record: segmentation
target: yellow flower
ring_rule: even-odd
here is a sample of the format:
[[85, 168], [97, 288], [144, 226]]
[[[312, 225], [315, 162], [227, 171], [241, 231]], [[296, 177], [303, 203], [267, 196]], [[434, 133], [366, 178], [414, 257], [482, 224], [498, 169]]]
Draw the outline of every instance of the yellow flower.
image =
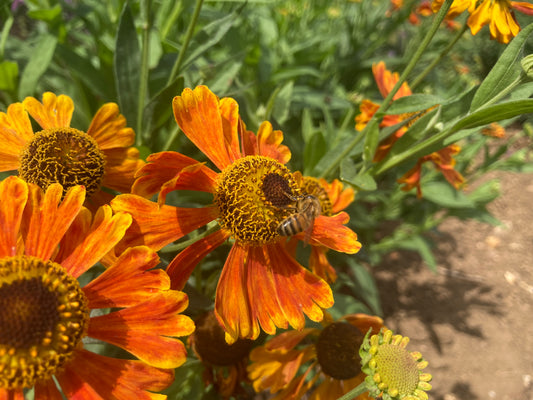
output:
[[431, 374], [421, 372], [428, 364], [419, 352], [410, 352], [405, 350], [410, 338], [399, 335], [393, 335], [392, 331], [385, 328], [378, 333], [371, 336], [367, 333], [360, 351], [362, 369], [367, 375], [365, 381], [370, 394], [376, 398], [380, 395], [383, 400], [428, 400], [427, 392], [433, 387], [428, 383], [432, 378]]

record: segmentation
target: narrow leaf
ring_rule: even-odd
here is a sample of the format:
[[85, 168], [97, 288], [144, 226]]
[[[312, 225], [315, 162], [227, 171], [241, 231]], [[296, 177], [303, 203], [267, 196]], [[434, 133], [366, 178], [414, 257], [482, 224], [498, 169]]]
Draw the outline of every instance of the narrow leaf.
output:
[[37, 43], [35, 51], [33, 51], [26, 66], [23, 71], [21, 77], [18, 96], [21, 99], [34, 94], [38, 82], [49, 66], [55, 51], [57, 40], [54, 36], [46, 34], [42, 36], [41, 40]]
[[135, 123], [138, 103], [138, 94], [140, 78], [140, 48], [132, 14], [128, 2], [126, 2], [121, 14], [116, 39], [116, 44], [114, 58], [114, 70], [116, 90], [121, 111], [126, 118], [130, 125]]
[[492, 69], [479, 87], [475, 95], [471, 104], [470, 111], [476, 110], [503, 90], [521, 73], [521, 67], [519, 61], [521, 57], [522, 49], [528, 37], [533, 30], [533, 23], [523, 29], [508, 45]]
[[0, 62], [0, 90], [11, 91], [9, 92], [14, 92], [16, 88], [18, 75], [18, 64], [15, 62], [8, 61]]
[[437, 96], [426, 94], [412, 94], [414, 95], [406, 96], [402, 97], [395, 100], [387, 110], [386, 114], [396, 115], [397, 114], [401, 114], [425, 110], [436, 105], [444, 103], [444, 99]]

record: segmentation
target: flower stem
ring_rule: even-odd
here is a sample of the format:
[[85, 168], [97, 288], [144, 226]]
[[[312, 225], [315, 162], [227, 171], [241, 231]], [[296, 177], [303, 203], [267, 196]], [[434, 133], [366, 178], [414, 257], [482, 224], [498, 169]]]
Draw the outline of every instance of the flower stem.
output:
[[410, 84], [411, 89], [414, 90], [415, 87], [418, 86], [434, 67], [439, 64], [442, 59], [446, 56], [467, 30], [468, 26], [466, 20], [462, 27], [457, 33], [455, 37], [452, 40], [446, 47], [446, 48], [442, 50], [438, 57], [433, 60], [424, 70], [424, 71], [417, 76], [415, 80], [413, 80]]
[[360, 383], [358, 386], [342, 396], [337, 399], [338, 400], [349, 400], [353, 399], [367, 391], [367, 388], [365, 382]]
[[[414, 68], [432, 39], [454, 0], [446, 0], [435, 17], [430, 28], [419, 47], [402, 73], [397, 83], [389, 93], [379, 108], [360, 134], [355, 137], [337, 157], [333, 159], [329, 166], [322, 171], [320, 177], [328, 177], [340, 164], [343, 159], [348, 156], [357, 144], [370, 132], [379, 132], [374, 127], [378, 124], [378, 120], [389, 107], [394, 96]], [[367, 169], [368, 165], [362, 168]], [[371, 159], [366, 162], [371, 163]]]
[[203, 4], [203, 0], [197, 0], [196, 3], [195, 9], [189, 24], [184, 41], [180, 49], [178, 56], [167, 81], [167, 85], [169, 85], [174, 81], [177, 76], [179, 72], [185, 56], [186, 51], [193, 35], [194, 29], [200, 13]]
[[144, 0], [142, 3], [144, 15], [142, 42], [141, 65], [139, 84], [137, 113], [136, 128], [136, 145], [140, 147], [143, 143], [142, 124], [147, 93], [149, 75], [148, 60], [149, 56], [150, 42], [149, 38], [151, 25], [151, 0]]
[[168, 245], [161, 249], [162, 253], [174, 252], [178, 252], [189, 246], [194, 243], [201, 239], [202, 239], [220, 229], [220, 224], [216, 223], [210, 227], [200, 234], [196, 235], [194, 238], [178, 243], [172, 245]]

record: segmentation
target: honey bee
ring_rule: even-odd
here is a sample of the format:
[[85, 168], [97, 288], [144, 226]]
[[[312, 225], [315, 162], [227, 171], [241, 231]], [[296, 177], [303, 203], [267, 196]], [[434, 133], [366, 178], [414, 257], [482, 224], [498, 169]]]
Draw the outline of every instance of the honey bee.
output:
[[321, 204], [318, 198], [312, 195], [293, 196], [286, 194], [288, 197], [296, 203], [294, 207], [296, 212], [288, 217], [281, 221], [277, 227], [277, 233], [282, 236], [293, 236], [301, 232], [306, 232], [306, 238], [305, 240], [307, 243], [313, 228], [315, 218], [321, 215], [322, 211]]

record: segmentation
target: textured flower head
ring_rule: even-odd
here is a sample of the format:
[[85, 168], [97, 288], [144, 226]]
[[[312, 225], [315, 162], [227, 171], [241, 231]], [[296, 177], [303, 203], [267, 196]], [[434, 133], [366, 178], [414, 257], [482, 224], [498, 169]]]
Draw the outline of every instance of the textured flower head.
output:
[[360, 352], [362, 369], [367, 375], [365, 381], [370, 394], [375, 398], [379, 396], [385, 400], [428, 400], [427, 392], [432, 388], [429, 382], [433, 377], [429, 374], [421, 371], [429, 365], [419, 352], [410, 352], [405, 349], [410, 339], [399, 335], [393, 335], [393, 332], [387, 329], [383, 329], [378, 333], [369, 337], [371, 331], [366, 335], [365, 340]]
[[232, 397], [242, 397], [248, 395], [242, 384], [248, 382], [246, 371], [246, 366], [248, 363], [248, 357], [254, 342], [248, 339], [238, 339], [234, 344], [228, 344], [225, 340], [225, 333], [216, 318], [213, 312], [210, 311], [195, 319], [196, 330], [189, 338], [189, 343], [197, 357], [201, 360], [205, 367], [203, 376], [206, 386], [213, 385], [215, 389], [224, 399], [228, 399]]
[[[312, 399], [336, 399], [350, 391], [364, 381], [365, 375], [361, 370], [359, 351], [366, 333], [371, 327], [376, 333], [382, 326], [382, 320], [378, 317], [361, 314], [351, 314], [338, 321], [327, 321], [322, 329], [308, 328], [300, 331], [288, 331], [276, 336], [264, 345], [253, 349], [250, 356], [252, 362], [248, 367], [249, 376], [257, 393], [268, 389], [273, 394], [275, 399], [300, 399], [307, 395]], [[370, 399], [364, 394], [357, 397], [358, 400]]]
[[[148, 391], [161, 391], [173, 381], [173, 369], [182, 364], [186, 357], [185, 347], [178, 337], [191, 334], [195, 328], [191, 319], [179, 314], [187, 307], [188, 299], [184, 293], [170, 289], [170, 280], [163, 270], [150, 270], [158, 264], [157, 253], [145, 246], [130, 248], [117, 257], [111, 252], [131, 223], [131, 216], [125, 213], [112, 214], [110, 206], [102, 206], [94, 215], [82, 206], [85, 199], [85, 189], [74, 185], [63, 194], [63, 188], [57, 183], [51, 184], [45, 192], [36, 186], [11, 175], [0, 184], [0, 398], [20, 398], [25, 390], [35, 388], [35, 398], [46, 400], [62, 398], [61, 393], [67, 398], [126, 398], [147, 399], [164, 398]], [[86, 336], [122, 348], [139, 360], [111, 358], [91, 352], [85, 342]], [[82, 287], [78, 278], [99, 262], [107, 266], [104, 272]], [[91, 316], [90, 311], [102, 309], [98, 316]]]
[[[28, 97], [21, 103], [10, 104], [6, 113], [0, 113], [0, 149], [0, 171], [18, 171], [20, 177], [27, 182], [36, 184], [45, 190], [54, 182], [62, 185], [65, 193], [71, 186], [82, 185], [86, 187], [88, 200], [86, 205], [94, 211], [100, 205], [107, 204], [113, 196], [99, 189], [103, 187], [121, 192], [130, 192], [135, 171], [145, 163], [139, 159], [139, 151], [132, 147], [135, 135], [131, 128], [126, 127], [126, 121], [115, 103], [107, 103], [98, 110], [86, 132], [74, 128], [69, 125], [75, 108], [71, 97], [45, 92], [41, 102], [32, 97]], [[42, 130], [34, 132], [29, 115], [35, 120]]]
[[[220, 99], [204, 85], [193, 89], [186, 89], [172, 101], [175, 118], [182, 131], [208, 158], [220, 172], [216, 172], [205, 164], [175, 152], [162, 152], [149, 156], [147, 165], [139, 170], [132, 195], [120, 195], [112, 201], [112, 208], [132, 213], [134, 221], [124, 245], [145, 244], [157, 250], [216, 219], [220, 229], [193, 243], [176, 256], [166, 269], [172, 280], [173, 288], [183, 288], [194, 268], [206, 255], [229, 239], [234, 241], [221, 273], [215, 296], [215, 315], [226, 332], [226, 340], [231, 343], [239, 338], [257, 339], [261, 329], [273, 335], [277, 327], [303, 329], [306, 315], [315, 322], [323, 319], [323, 308], [329, 308], [333, 303], [332, 291], [326, 282], [304, 268], [289, 254], [277, 229], [279, 224], [295, 212], [295, 203], [301, 191], [292, 172], [284, 165], [290, 158], [290, 150], [282, 144], [283, 132], [273, 130], [269, 122], [262, 122], [257, 134], [247, 130], [239, 115], [237, 102], [229, 97]], [[312, 241], [332, 249], [348, 253], [356, 253], [360, 247], [356, 234], [344, 225], [350, 217], [342, 212], [332, 216], [320, 215], [315, 220], [310, 236]], [[205, 192], [213, 194], [213, 204], [205, 207], [189, 208], [177, 207], [165, 204], [167, 193], [176, 190], [184, 190]], [[159, 192], [158, 203], [144, 199]]]

